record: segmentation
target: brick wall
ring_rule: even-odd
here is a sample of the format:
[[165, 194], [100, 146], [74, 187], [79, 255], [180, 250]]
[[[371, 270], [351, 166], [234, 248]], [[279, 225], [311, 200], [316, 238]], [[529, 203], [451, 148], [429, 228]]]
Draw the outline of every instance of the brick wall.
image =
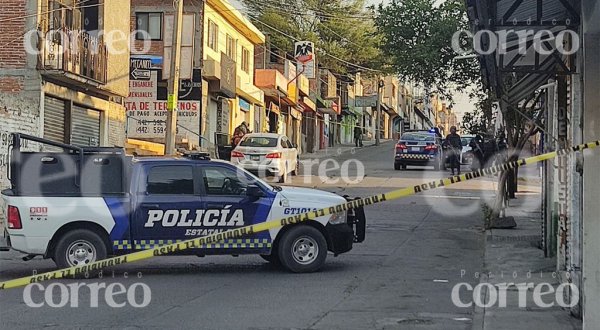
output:
[[0, 68], [4, 69], [17, 68], [24, 68], [26, 64], [26, 53], [23, 46], [23, 42], [25, 31], [25, 18], [23, 18], [26, 14], [26, 0], [0, 0], [0, 58]]
[[[40, 135], [39, 107], [40, 105], [40, 96], [39, 92], [0, 92], [0, 189], [8, 188], [9, 184], [7, 177], [8, 144], [10, 140], [10, 134], [14, 132], [19, 132], [34, 135]], [[0, 78], [1, 81], [7, 78]], [[9, 78], [13, 80], [19, 78]], [[35, 146], [28, 146], [33, 148]]]

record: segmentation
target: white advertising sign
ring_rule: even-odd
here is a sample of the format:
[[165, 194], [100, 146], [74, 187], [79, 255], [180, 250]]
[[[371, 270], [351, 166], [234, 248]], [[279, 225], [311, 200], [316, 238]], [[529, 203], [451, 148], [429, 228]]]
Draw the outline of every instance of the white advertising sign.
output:
[[[127, 137], [137, 139], [164, 138], [165, 134], [167, 115], [167, 101], [158, 100], [158, 71], [152, 70], [148, 80], [130, 80], [130, 92], [125, 104], [127, 112], [127, 125], [128, 123]], [[196, 139], [195, 133], [199, 132], [199, 117], [200, 101], [178, 101], [178, 136], [187, 137], [194, 140]]]

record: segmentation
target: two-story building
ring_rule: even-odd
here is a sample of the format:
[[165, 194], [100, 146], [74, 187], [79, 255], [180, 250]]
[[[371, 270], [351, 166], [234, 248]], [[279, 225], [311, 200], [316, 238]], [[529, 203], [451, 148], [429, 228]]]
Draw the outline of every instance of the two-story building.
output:
[[[265, 42], [265, 37], [240, 11], [224, 0], [184, 1], [181, 52], [177, 142], [179, 146], [213, 148], [216, 143], [227, 144], [232, 133], [239, 124], [246, 122], [252, 131], [259, 131], [264, 95], [254, 84], [254, 47]], [[135, 34], [131, 57], [131, 69], [147, 73], [132, 77], [131, 85], [139, 86], [139, 90], [132, 90], [128, 99], [128, 122], [131, 126], [127, 133], [130, 138], [164, 144], [166, 113], [167, 83], [170, 73], [174, 11], [172, 0], [131, 0], [131, 29]], [[151, 109], [139, 110], [139, 106], [149, 105]], [[130, 139], [130, 143], [144, 144]]]
[[20, 132], [42, 137], [58, 142], [86, 146], [124, 146], [125, 121], [124, 100], [128, 93], [129, 55], [129, 2], [116, 0], [91, 0], [83, 2], [72, 0], [8, 0], [2, 2], [0, 36], [0, 186], [7, 185], [6, 173], [7, 147], [10, 132]]

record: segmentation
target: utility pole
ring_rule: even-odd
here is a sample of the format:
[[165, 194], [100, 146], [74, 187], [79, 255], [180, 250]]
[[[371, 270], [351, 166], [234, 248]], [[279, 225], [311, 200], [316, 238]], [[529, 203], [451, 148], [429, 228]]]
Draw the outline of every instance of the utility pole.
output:
[[177, 7], [174, 17], [173, 30], [171, 59], [170, 68], [170, 75], [168, 83], [167, 125], [166, 130], [166, 138], [165, 155], [174, 155], [176, 151], [177, 114], [178, 108], [178, 98], [180, 71], [179, 71], [181, 56], [181, 36], [183, 20], [183, 0], [174, 0]]
[[380, 145], [380, 135], [381, 111], [382, 95], [381, 90], [383, 86], [381, 79], [381, 78], [378, 74], [377, 79], [377, 103], [376, 112], [375, 133], [375, 145], [378, 146]]

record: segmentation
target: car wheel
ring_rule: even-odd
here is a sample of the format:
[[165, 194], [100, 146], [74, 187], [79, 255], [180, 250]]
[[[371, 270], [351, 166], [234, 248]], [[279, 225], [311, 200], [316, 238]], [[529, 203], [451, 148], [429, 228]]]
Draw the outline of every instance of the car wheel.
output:
[[299, 159], [297, 159], [296, 165], [293, 171], [291, 172], [292, 176], [297, 176], [299, 172], [298, 170], [299, 168]]
[[279, 179], [279, 183], [287, 183], [288, 179], [288, 171], [287, 164], [286, 166], [283, 173], [280, 177]]
[[400, 170], [402, 166], [402, 165], [398, 163], [394, 163], [394, 169], [396, 170]]
[[57, 244], [52, 258], [59, 268], [69, 268], [75, 266], [80, 266], [89, 264], [107, 258], [107, 253], [106, 246], [102, 238], [94, 232], [82, 229], [77, 229], [68, 232], [61, 237]]
[[295, 273], [305, 273], [318, 271], [324, 265], [327, 255], [327, 243], [325, 238], [320, 231], [315, 228], [306, 225], [294, 226], [288, 231], [284, 233], [278, 245], [278, 255], [283, 266], [288, 270]]
[[407, 169], [407, 165], [402, 164], [404, 165], [402, 165], [402, 170], [406, 170]]

